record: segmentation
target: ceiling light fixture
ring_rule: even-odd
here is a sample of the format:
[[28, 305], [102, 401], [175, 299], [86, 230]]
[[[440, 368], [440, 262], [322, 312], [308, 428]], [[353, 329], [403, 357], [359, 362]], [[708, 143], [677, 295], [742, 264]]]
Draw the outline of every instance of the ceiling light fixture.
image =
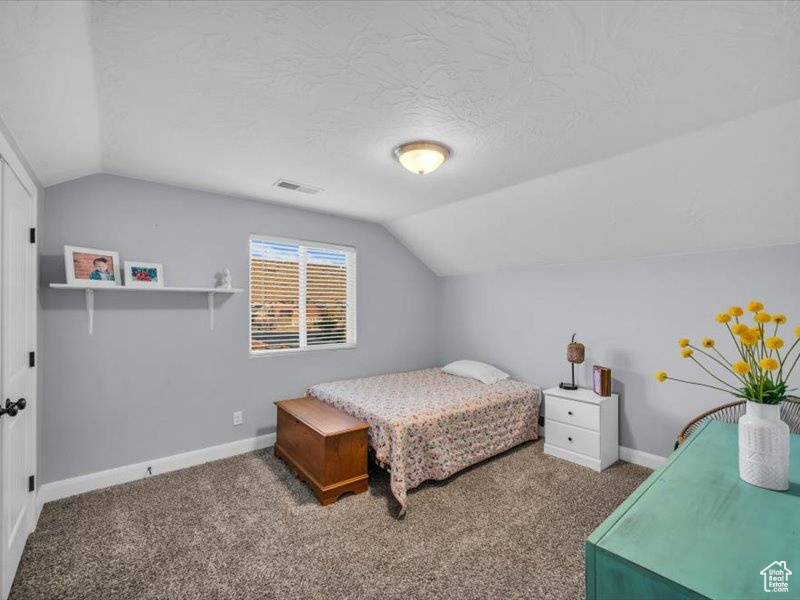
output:
[[419, 175], [423, 175], [432, 172], [442, 165], [450, 155], [450, 150], [442, 144], [429, 141], [415, 141], [402, 144], [395, 149], [394, 153], [399, 162], [408, 170]]

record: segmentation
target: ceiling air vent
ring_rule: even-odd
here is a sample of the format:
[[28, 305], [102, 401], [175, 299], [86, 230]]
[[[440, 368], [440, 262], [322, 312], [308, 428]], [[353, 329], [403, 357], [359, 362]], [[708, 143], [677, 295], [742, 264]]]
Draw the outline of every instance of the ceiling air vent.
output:
[[283, 179], [278, 179], [273, 185], [280, 188], [310, 194], [316, 194], [324, 190], [321, 188], [303, 184]]

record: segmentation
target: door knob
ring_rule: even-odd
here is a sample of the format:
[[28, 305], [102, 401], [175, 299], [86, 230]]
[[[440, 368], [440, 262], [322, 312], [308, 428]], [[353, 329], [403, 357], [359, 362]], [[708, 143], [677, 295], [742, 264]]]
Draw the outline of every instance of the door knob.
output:
[[16, 416], [20, 410], [24, 410], [27, 404], [26, 400], [24, 398], [20, 398], [17, 402], [13, 402], [9, 399], [6, 398], [5, 407], [0, 406], [0, 416], [7, 414], [11, 417]]

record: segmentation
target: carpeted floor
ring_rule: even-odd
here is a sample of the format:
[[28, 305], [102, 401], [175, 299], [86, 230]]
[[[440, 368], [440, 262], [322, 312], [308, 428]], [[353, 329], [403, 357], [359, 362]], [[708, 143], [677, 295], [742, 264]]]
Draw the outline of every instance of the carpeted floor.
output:
[[267, 449], [46, 504], [35, 533], [30, 537], [11, 594], [11, 600], [38, 599], [171, 599], [442, 598], [583, 598], [583, 541], [651, 471], [621, 462], [600, 474], [543, 454], [541, 441], [521, 446], [442, 482], [423, 485], [409, 495], [409, 512], [402, 521], [393, 517], [398, 508], [388, 493], [388, 475], [373, 468], [369, 493], [345, 497], [330, 507], [321, 507], [307, 488]]

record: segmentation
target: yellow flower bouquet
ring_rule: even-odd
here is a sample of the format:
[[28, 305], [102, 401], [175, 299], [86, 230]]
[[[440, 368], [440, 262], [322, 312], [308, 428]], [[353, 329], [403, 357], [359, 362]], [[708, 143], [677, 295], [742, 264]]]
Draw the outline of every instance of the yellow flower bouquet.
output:
[[749, 302], [748, 309], [752, 314], [752, 322], [747, 324], [742, 307], [734, 306], [716, 316], [716, 321], [724, 326], [733, 341], [736, 355], [731, 360], [719, 350], [714, 338], [704, 338], [698, 346], [685, 337], [678, 341], [683, 358], [693, 361], [713, 379], [713, 383], [702, 383], [669, 377], [665, 371], [659, 371], [656, 375], [658, 382], [673, 380], [723, 391], [746, 400], [746, 413], [738, 418], [739, 474], [741, 479], [753, 485], [774, 490], [787, 490], [789, 486], [789, 426], [781, 420], [781, 405], [787, 399], [788, 381], [800, 357], [800, 352], [794, 353], [800, 342], [800, 326], [793, 331], [797, 339], [784, 352], [785, 341], [779, 336], [780, 328], [788, 322], [784, 314], [767, 314], [761, 302]]
[[784, 340], [778, 335], [781, 327], [787, 323], [786, 315], [765, 313], [763, 303], [754, 301], [749, 303], [748, 309], [753, 315], [753, 325], [747, 324], [744, 318], [744, 309], [735, 305], [716, 316], [716, 321], [724, 326], [733, 341], [736, 354], [732, 361], [722, 354], [713, 338], [704, 338], [699, 345], [692, 344], [688, 338], [682, 338], [678, 341], [682, 357], [693, 361], [714, 380], [714, 385], [675, 378], [660, 370], [656, 375], [656, 379], [661, 382], [669, 380], [716, 389], [756, 403], [771, 405], [779, 404], [787, 398], [788, 381], [800, 358], [800, 352], [794, 353], [800, 341], [800, 326], [794, 330], [796, 339], [786, 351], [782, 351], [785, 345]]

